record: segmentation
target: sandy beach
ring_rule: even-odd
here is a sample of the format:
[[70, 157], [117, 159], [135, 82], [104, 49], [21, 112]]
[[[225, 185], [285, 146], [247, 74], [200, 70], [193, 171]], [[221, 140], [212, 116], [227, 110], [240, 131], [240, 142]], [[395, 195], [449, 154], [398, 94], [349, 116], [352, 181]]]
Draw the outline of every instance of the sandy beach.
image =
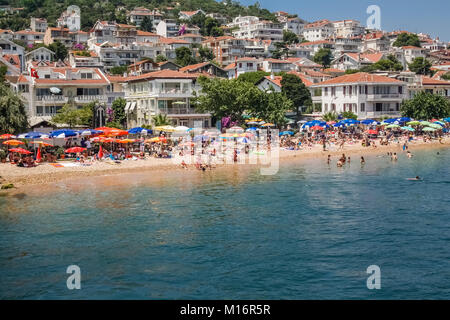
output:
[[[123, 161], [119, 164], [115, 164], [107, 161], [95, 162], [89, 166], [77, 166], [55, 167], [47, 163], [44, 163], [32, 168], [24, 168], [15, 166], [8, 163], [0, 163], [0, 170], [1, 184], [13, 183], [15, 188], [7, 191], [3, 190], [0, 192], [22, 192], [27, 190], [30, 186], [37, 185], [46, 185], [60, 181], [65, 181], [89, 177], [118, 175], [128, 173], [137, 173], [141, 174], [150, 173], [153, 175], [166, 175], [168, 171], [183, 174], [190, 172], [198, 173], [194, 166], [190, 166], [187, 170], [176, 164], [170, 159], [148, 158], [144, 160], [134, 160]], [[294, 151], [281, 148], [279, 154], [280, 164], [291, 162], [299, 162], [303, 159], [308, 159], [312, 157], [323, 159], [324, 164], [328, 155], [331, 155], [333, 163], [344, 153], [358, 161], [360, 156], [367, 156], [373, 154], [384, 154], [388, 152], [393, 152], [402, 153], [402, 143], [392, 143], [387, 146], [366, 147], [356, 144], [346, 144], [343, 149], [331, 148], [331, 150], [323, 151], [321, 145], [315, 145], [310, 148], [307, 147], [302, 150]], [[449, 147], [450, 145], [450, 137], [445, 137], [441, 144], [438, 140], [430, 141], [425, 143], [421, 140], [410, 142], [408, 150], [412, 152], [423, 149]], [[219, 165], [217, 169], [222, 170], [234, 166], [242, 166], [249, 167], [250, 165], [235, 164]], [[70, 161], [61, 161], [63, 165]]]

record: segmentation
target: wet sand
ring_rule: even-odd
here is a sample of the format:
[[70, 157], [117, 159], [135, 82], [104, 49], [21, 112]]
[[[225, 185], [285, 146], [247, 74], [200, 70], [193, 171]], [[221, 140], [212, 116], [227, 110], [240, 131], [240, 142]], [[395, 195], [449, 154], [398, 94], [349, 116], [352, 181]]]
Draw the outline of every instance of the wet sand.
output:
[[[146, 160], [134, 160], [123, 161], [119, 164], [112, 164], [105, 161], [95, 162], [90, 166], [66, 167], [58, 168], [46, 163], [33, 168], [21, 168], [8, 163], [0, 165], [1, 184], [14, 183], [15, 189], [1, 190], [0, 193], [9, 193], [28, 192], [45, 189], [59, 182], [69, 183], [81, 187], [85, 184], [105, 184], [112, 185], [125, 183], [144, 181], [152, 183], [157, 183], [162, 181], [195, 179], [199, 172], [192, 164], [188, 169], [184, 169], [177, 165], [170, 159], [147, 158]], [[279, 156], [280, 165], [297, 162], [308, 159], [317, 158], [325, 163], [327, 155], [331, 155], [333, 164], [337, 162], [337, 157], [344, 153], [355, 161], [359, 161], [360, 156], [367, 156], [375, 154], [385, 154], [389, 152], [397, 152], [400, 156], [402, 152], [402, 143], [398, 143], [382, 146], [364, 148], [359, 144], [346, 144], [342, 150], [336, 147], [331, 150], [323, 151], [321, 145], [316, 145], [311, 148], [306, 147], [302, 150], [297, 151], [280, 149]], [[420, 140], [409, 143], [408, 148], [413, 154], [415, 150], [431, 148], [446, 148], [450, 146], [450, 137], [446, 137], [443, 142], [433, 141], [424, 143]], [[240, 171], [244, 172], [248, 169], [269, 165], [230, 164], [219, 165], [212, 172], [219, 174], [226, 174], [230, 167], [234, 168], [239, 167]]]

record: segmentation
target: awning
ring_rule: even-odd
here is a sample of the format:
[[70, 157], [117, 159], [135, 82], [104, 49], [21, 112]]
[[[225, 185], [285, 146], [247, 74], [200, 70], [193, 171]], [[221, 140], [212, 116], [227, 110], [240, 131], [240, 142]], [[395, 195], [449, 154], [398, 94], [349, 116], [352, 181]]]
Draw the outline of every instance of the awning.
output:
[[132, 102], [130, 108], [129, 107], [129, 112], [133, 112], [133, 110], [134, 110], [136, 106], [136, 102]]
[[127, 102], [124, 110], [126, 114], [126, 111], [127, 113], [131, 105], [131, 102]]

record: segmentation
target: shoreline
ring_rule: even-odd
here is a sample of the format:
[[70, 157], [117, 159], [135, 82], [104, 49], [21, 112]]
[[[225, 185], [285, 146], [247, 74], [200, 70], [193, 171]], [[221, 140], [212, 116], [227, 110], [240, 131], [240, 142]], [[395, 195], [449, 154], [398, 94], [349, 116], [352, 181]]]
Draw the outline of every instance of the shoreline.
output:
[[[182, 168], [168, 159], [149, 158], [145, 160], [125, 161], [117, 165], [105, 162], [97, 162], [90, 166], [82, 167], [71, 167], [57, 168], [45, 163], [33, 168], [19, 168], [8, 163], [4, 164], [0, 163], [0, 177], [2, 177], [1, 185], [12, 183], [15, 189], [1, 190], [0, 194], [5, 193], [9, 194], [21, 192], [26, 192], [34, 186], [46, 186], [60, 182], [68, 182], [86, 179], [96, 177], [112, 177], [116, 178], [128, 174], [136, 174], [145, 175], [150, 173], [154, 176], [159, 172], [162, 176], [167, 175], [168, 172], [177, 174], [199, 172], [191, 165], [188, 170]], [[348, 156], [359, 156], [367, 156], [392, 152], [397, 152], [399, 155], [403, 153], [402, 147], [402, 143], [391, 143], [389, 146], [363, 147], [358, 143], [345, 145], [343, 150], [331, 150], [323, 151], [321, 145], [314, 145], [313, 147], [295, 151], [281, 148], [279, 155], [279, 162], [280, 166], [291, 163], [314, 158], [323, 158], [324, 162], [327, 156], [330, 155], [334, 164], [336, 161], [336, 156], [340, 156], [344, 153]], [[408, 144], [408, 150], [412, 152], [419, 150], [441, 148], [446, 148], [450, 147], [450, 137], [445, 137], [442, 144], [437, 141], [426, 142], [416, 141]], [[246, 164], [219, 164], [213, 171], [219, 170], [221, 171], [240, 166], [244, 168], [261, 167], [261, 164], [256, 165]]]

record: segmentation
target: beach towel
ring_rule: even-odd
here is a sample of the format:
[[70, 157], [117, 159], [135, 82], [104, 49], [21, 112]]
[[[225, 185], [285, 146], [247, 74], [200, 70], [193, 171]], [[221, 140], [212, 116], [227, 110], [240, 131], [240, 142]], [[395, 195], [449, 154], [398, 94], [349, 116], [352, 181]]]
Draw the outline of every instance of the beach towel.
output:
[[62, 164], [58, 163], [50, 163], [50, 165], [52, 165], [54, 167], [61, 168], [59, 167], [64, 167]]

